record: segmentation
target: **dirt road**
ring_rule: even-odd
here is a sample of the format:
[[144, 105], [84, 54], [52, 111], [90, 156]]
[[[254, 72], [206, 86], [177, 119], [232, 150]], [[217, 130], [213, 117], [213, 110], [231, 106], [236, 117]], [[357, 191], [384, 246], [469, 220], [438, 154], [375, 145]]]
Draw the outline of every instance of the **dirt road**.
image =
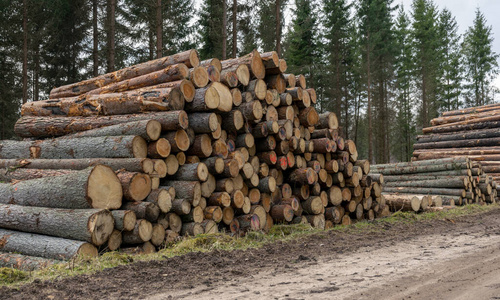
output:
[[263, 248], [243, 251], [196, 253], [159, 262], [144, 262], [107, 270], [91, 276], [80, 276], [53, 282], [37, 282], [16, 290], [1, 288], [0, 293], [8, 299], [46, 298], [63, 299], [135, 299], [139, 298], [154, 299], [385, 299], [500, 299], [500, 207], [490, 212], [474, 216], [463, 217], [454, 221], [438, 220], [391, 226], [383, 223], [370, 232], [357, 232], [348, 234], [341, 232], [329, 232], [300, 241], [267, 245]]

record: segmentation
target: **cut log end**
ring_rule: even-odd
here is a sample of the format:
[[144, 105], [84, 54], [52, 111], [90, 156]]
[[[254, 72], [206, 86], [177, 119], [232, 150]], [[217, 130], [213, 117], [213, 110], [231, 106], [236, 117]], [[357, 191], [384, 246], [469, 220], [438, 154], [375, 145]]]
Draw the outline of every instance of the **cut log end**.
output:
[[120, 181], [113, 170], [109, 167], [102, 165], [96, 165], [93, 169], [89, 176], [87, 183], [87, 197], [92, 208], [113, 209], [117, 209], [121, 207], [123, 194], [122, 186]]
[[105, 209], [94, 214], [89, 218], [87, 226], [91, 235], [91, 240], [93, 245], [99, 246], [104, 244], [108, 239], [112, 233], [114, 229], [114, 219], [111, 213]]
[[161, 131], [161, 123], [155, 120], [151, 120], [147, 122], [146, 127], [146, 133], [150, 140], [155, 141], [160, 137]]
[[90, 258], [97, 257], [98, 255], [98, 249], [93, 245], [89, 243], [83, 243], [79, 248], [76, 255], [77, 257], [86, 258]]
[[138, 136], [137, 136], [133, 138], [132, 144], [133, 154], [135, 158], [146, 158], [148, 153], [147, 152], [147, 142], [142, 137]]

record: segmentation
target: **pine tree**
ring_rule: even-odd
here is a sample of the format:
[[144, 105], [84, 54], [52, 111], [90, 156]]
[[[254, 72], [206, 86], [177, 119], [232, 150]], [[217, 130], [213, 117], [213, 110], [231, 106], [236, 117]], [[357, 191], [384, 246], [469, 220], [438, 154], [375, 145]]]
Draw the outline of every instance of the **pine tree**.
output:
[[412, 99], [412, 86], [413, 76], [412, 72], [414, 67], [413, 60], [413, 52], [411, 36], [410, 21], [402, 6], [398, 13], [396, 24], [396, 32], [397, 54], [395, 58], [396, 78], [397, 106], [397, 119], [392, 129], [394, 142], [392, 146], [394, 154], [399, 161], [407, 161], [411, 158], [413, 150], [412, 149], [415, 133], [414, 118], [412, 110], [414, 106]]
[[198, 34], [201, 45], [199, 47], [199, 53], [202, 59], [212, 58], [213, 57], [222, 58], [222, 43], [223, 21], [223, 9], [222, 0], [207, 0], [203, 2], [199, 15], [200, 17], [198, 24], [199, 28]]
[[465, 104], [476, 106], [484, 105], [492, 102], [492, 98], [489, 94], [491, 88], [490, 84], [495, 74], [498, 74], [498, 64], [497, 60], [499, 55], [492, 50], [492, 44], [493, 40], [491, 26], [487, 26], [485, 17], [477, 8], [476, 15], [472, 26], [468, 28], [464, 38], [463, 49], [466, 67], [466, 78], [468, 83], [469, 95], [469, 101]]
[[346, 126], [350, 117], [348, 113], [340, 114], [347, 111], [349, 107], [348, 98], [344, 96], [349, 92], [348, 87], [349, 81], [346, 75], [352, 67], [350, 63], [352, 60], [352, 51], [350, 41], [352, 26], [351, 27], [350, 11], [352, 4], [349, 4], [347, 0], [323, 0], [323, 11], [324, 19], [323, 24], [325, 28], [324, 35], [325, 42], [324, 45], [324, 53], [326, 54], [328, 65], [328, 74], [331, 79], [330, 84], [327, 85], [325, 104], [323, 106], [328, 110], [332, 110], [339, 115], [345, 131], [344, 136], [348, 136], [347, 132], [349, 128]]
[[255, 19], [254, 15], [256, 6], [256, 0], [245, 0], [239, 1], [238, 8], [238, 31], [240, 36], [238, 53], [240, 56], [251, 52], [252, 50], [257, 48], [257, 35], [256, 28]]
[[413, 29], [412, 31], [415, 53], [415, 69], [417, 78], [416, 82], [419, 92], [420, 104], [420, 126], [424, 127], [428, 126], [430, 119], [437, 117], [439, 77], [441, 76], [439, 67], [440, 65], [440, 44], [439, 33], [437, 23], [437, 9], [434, 3], [429, 0], [414, 0], [412, 4]]
[[[268, 51], [277, 50], [276, 46], [277, 40], [277, 33], [276, 6], [277, 0], [258, 0], [257, 6], [258, 8], [258, 25], [257, 29], [258, 35], [260, 42], [260, 46], [263, 51]], [[280, 12], [279, 24], [280, 32], [283, 32], [284, 18], [284, 14]], [[278, 2], [279, 6], [279, 11], [283, 12], [285, 6], [287, 1], [286, 0], [282, 0]]]
[[458, 26], [455, 18], [454, 18], [449, 10], [443, 9], [440, 14], [438, 27], [439, 33], [438, 35], [441, 39], [441, 58], [440, 60], [441, 64], [440, 69], [442, 73], [440, 88], [440, 108], [445, 111], [454, 110], [458, 109], [461, 106], [460, 99], [462, 87], [463, 68], [461, 63], [462, 59], [460, 44], [460, 37], [458, 33]]
[[18, 66], [21, 64], [23, 55], [22, 48], [22, 40], [18, 37], [23, 35], [22, 28], [22, 22], [23, 8], [22, 3], [5, 0], [0, 0], [0, 139], [13, 138], [13, 126], [18, 117], [19, 108], [23, 97], [22, 78], [22, 69]]
[[[367, 112], [368, 116], [369, 148], [368, 152], [370, 161], [372, 161], [374, 153], [377, 163], [387, 162], [390, 158], [389, 121], [391, 113], [389, 106], [389, 92], [393, 76], [393, 63], [395, 52], [395, 44], [393, 28], [393, 22], [391, 14], [394, 9], [392, 6], [392, 0], [388, 1], [382, 0], [361, 0], [358, 13], [362, 38], [362, 47], [366, 78], [368, 102]], [[372, 131], [376, 132], [375, 145], [373, 142], [373, 136]], [[377, 131], [372, 130], [374, 124], [377, 128]]]
[[315, 66], [318, 57], [317, 38], [317, 31], [318, 22], [316, 13], [312, 8], [316, 3], [315, 1], [297, 0], [295, 2], [296, 9], [293, 12], [293, 20], [287, 37], [285, 53], [284, 56], [287, 62], [289, 71], [295, 74], [306, 74], [308, 79], [308, 84], [313, 87], [315, 86], [314, 82]]

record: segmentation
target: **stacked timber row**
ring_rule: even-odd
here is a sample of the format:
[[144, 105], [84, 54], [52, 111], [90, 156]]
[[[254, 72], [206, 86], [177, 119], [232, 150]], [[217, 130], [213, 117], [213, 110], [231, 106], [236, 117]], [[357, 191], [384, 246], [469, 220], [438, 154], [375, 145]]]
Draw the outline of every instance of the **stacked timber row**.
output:
[[[6, 230], [2, 235], [9, 238], [7, 245], [13, 245], [16, 235], [29, 234], [32, 240], [54, 235], [71, 240], [85, 240], [97, 254], [97, 249], [150, 252], [174, 240], [179, 236], [222, 231], [243, 234], [250, 230], [267, 230], [275, 223], [306, 223], [322, 228], [388, 214], [388, 208], [382, 201], [380, 186], [369, 177], [370, 166], [367, 160], [359, 160], [355, 143], [338, 135], [338, 123], [334, 112], [319, 114], [314, 107], [316, 96], [314, 89], [307, 88], [304, 76], [285, 73], [287, 64], [274, 52], [260, 53], [256, 51], [239, 58], [222, 61], [212, 59], [200, 62], [196, 51], [192, 50], [145, 63], [53, 90], [48, 100], [25, 104], [14, 130], [24, 141], [2, 141], [0, 147], [0, 179], [8, 183], [2, 183], [0, 226]], [[74, 235], [59, 236], [54, 226], [41, 230], [16, 225], [28, 209], [33, 217], [39, 213], [55, 216], [47, 222], [67, 232], [62, 218], [73, 220], [84, 211], [89, 219], [95, 214], [108, 216], [112, 225], [98, 227], [107, 229], [106, 234], [98, 234], [98, 240]], [[72, 257], [33, 252], [27, 253], [23, 245], [2, 250], [55, 259]], [[81, 181], [82, 188], [113, 181], [116, 186], [94, 188], [90, 191], [73, 191], [78, 185], [72, 181], [76, 175]]]
[[489, 177], [485, 175], [480, 167], [465, 157], [448, 158], [380, 165], [372, 165], [372, 171], [383, 174], [384, 186], [384, 195], [387, 203], [393, 211], [403, 210], [408, 211], [425, 211], [430, 207], [451, 206], [485, 202], [490, 203], [496, 203], [496, 191], [493, 187]]
[[[424, 134], [417, 137], [417, 142], [414, 146], [414, 160], [426, 160], [439, 158], [456, 157], [469, 157], [475, 166], [481, 169], [489, 178], [488, 178], [497, 195], [500, 191], [500, 185], [496, 184], [500, 181], [500, 103], [445, 112], [439, 117], [430, 121], [432, 126], [423, 129]], [[488, 194], [484, 196], [487, 198]], [[488, 199], [481, 199], [484, 201]]]

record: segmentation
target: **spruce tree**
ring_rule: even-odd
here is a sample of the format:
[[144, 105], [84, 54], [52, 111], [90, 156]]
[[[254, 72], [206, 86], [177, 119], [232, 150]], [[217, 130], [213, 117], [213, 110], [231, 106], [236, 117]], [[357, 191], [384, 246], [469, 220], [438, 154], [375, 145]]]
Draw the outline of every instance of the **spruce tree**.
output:
[[449, 10], [443, 9], [440, 14], [438, 26], [439, 34], [437, 35], [441, 38], [440, 68], [442, 76], [440, 83], [439, 91], [440, 109], [445, 111], [456, 110], [461, 106], [460, 100], [462, 88], [463, 73], [462, 58], [460, 46], [460, 36], [458, 33], [458, 26], [455, 18], [454, 18]]
[[438, 92], [440, 73], [440, 41], [437, 23], [437, 9], [434, 3], [429, 0], [414, 0], [412, 4], [413, 29], [412, 31], [415, 53], [415, 70], [417, 78], [416, 83], [419, 92], [420, 106], [419, 110], [420, 114], [420, 127], [428, 127], [430, 119], [438, 116]]
[[402, 6], [397, 15], [395, 34], [396, 32], [397, 53], [395, 58], [397, 103], [396, 107], [397, 111], [397, 116], [396, 121], [392, 129], [394, 142], [392, 146], [395, 157], [400, 161], [407, 161], [411, 158], [413, 150], [412, 148], [415, 135], [415, 131], [413, 111], [414, 103], [412, 99], [412, 92], [413, 70], [414, 66], [413, 59], [413, 52], [411, 36], [410, 21]]
[[472, 26], [468, 28], [464, 38], [463, 49], [466, 67], [466, 77], [468, 84], [469, 95], [468, 99], [467, 106], [478, 106], [487, 104], [492, 102], [492, 96], [489, 94], [491, 89], [490, 84], [493, 78], [498, 72], [498, 64], [497, 60], [499, 55], [492, 50], [493, 39], [491, 26], [487, 26], [485, 17], [477, 8], [476, 15]]
[[308, 82], [309, 85], [314, 86], [314, 82], [315, 66], [319, 53], [317, 45], [318, 22], [316, 13], [313, 9], [313, 5], [317, 4], [316, 1], [295, 0], [295, 4], [296, 8], [293, 12], [293, 17], [291, 27], [287, 36], [286, 47], [284, 56], [287, 62], [289, 72], [296, 74], [307, 74]]
[[[263, 51], [269, 51], [276, 50], [276, 39], [277, 35], [276, 28], [276, 5], [277, 1], [273, 0], [257, 0], [258, 14], [258, 24], [257, 29], [258, 35], [260, 42], [260, 46]], [[283, 12], [285, 6], [287, 2], [286, 0], [280, 0], [279, 3], [279, 10]], [[282, 13], [280, 15], [280, 32], [283, 32], [284, 18], [284, 14]]]
[[199, 29], [198, 34], [200, 44], [199, 48], [199, 53], [202, 59], [212, 58], [213, 57], [222, 58], [222, 53], [223, 11], [222, 0], [205, 0], [202, 5], [199, 14], [200, 20], [199, 18], [198, 25]]
[[257, 34], [256, 27], [257, 25], [255, 21], [256, 0], [240, 0], [238, 4], [238, 20], [237, 18], [238, 26], [238, 32], [240, 37], [239, 41], [239, 45], [238, 52], [239, 56], [244, 55], [251, 52], [252, 50], [257, 48]]

